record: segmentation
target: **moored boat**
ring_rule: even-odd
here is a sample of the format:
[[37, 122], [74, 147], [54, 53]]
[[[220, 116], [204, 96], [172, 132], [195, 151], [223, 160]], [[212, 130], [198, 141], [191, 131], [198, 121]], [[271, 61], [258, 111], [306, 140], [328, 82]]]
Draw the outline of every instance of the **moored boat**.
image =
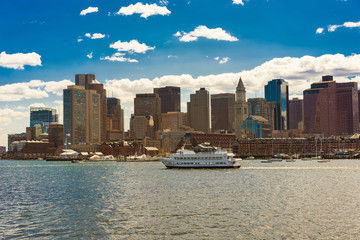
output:
[[234, 154], [211, 146], [209, 143], [204, 143], [197, 146], [192, 150], [179, 149], [175, 154], [171, 154], [169, 158], [164, 158], [160, 161], [168, 168], [238, 168], [242, 165], [240, 164], [241, 158], [234, 158]]

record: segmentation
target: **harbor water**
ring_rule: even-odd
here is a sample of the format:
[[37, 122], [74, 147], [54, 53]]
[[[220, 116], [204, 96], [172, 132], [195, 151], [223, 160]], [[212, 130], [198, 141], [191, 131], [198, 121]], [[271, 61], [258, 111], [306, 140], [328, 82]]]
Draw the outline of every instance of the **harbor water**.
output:
[[35, 161], [0, 161], [0, 239], [238, 239], [360, 239], [360, 160], [333, 160], [327, 163], [320, 163], [316, 161], [307, 161], [262, 163], [258, 160], [243, 161], [241, 169], [167, 169], [160, 162], [142, 163], [133, 162], [79, 163]]

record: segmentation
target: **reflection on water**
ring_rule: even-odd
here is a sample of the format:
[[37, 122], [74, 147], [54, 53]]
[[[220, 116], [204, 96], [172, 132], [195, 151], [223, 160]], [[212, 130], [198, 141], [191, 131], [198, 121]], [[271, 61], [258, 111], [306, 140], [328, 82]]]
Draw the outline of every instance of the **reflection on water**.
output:
[[332, 161], [328, 163], [319, 163], [315, 161], [298, 161], [294, 163], [280, 162], [263, 165], [260, 161], [243, 161], [242, 169], [212, 169], [168, 170], [160, 163], [84, 163], [80, 164], [39, 162], [0, 161], [0, 238], [11, 239], [33, 238], [52, 239], [241, 239], [357, 239], [360, 232], [360, 161]]

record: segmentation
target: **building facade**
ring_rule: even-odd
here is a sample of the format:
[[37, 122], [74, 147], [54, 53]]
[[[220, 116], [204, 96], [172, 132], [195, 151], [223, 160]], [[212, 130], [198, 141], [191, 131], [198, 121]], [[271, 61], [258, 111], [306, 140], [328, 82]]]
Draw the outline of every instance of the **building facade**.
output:
[[250, 98], [247, 100], [248, 104], [248, 114], [249, 116], [253, 115], [256, 116], [260, 116], [268, 120], [270, 119], [270, 106], [268, 102], [267, 102], [265, 98]]
[[42, 125], [44, 133], [45, 132], [47, 132], [47, 130], [50, 124], [58, 122], [58, 116], [56, 112], [56, 109], [40, 107], [30, 107], [30, 125], [31, 127], [37, 124]]
[[291, 100], [289, 100], [289, 129], [298, 129], [303, 130], [303, 100], [298, 98], [294, 98]]
[[154, 94], [158, 94], [161, 100], [161, 113], [174, 112], [179, 112], [181, 111], [180, 92], [180, 87], [168, 86], [161, 88], [154, 88]]
[[132, 115], [130, 121], [130, 137], [136, 139], [143, 139], [145, 138], [154, 139], [154, 123], [153, 116], [150, 115], [146, 116], [138, 116]]
[[124, 132], [124, 110], [121, 108], [120, 99], [114, 98], [107, 98], [107, 141], [115, 141], [123, 138]]
[[219, 94], [212, 94], [211, 97], [211, 128], [212, 132], [216, 132], [222, 130], [228, 131], [229, 132], [233, 132], [234, 130], [235, 115], [234, 111], [235, 103], [235, 94], [227, 93], [223, 93]]
[[352, 134], [359, 131], [359, 108], [357, 83], [352, 82], [346, 83], [337, 83], [334, 81], [332, 76], [323, 76], [322, 81], [311, 84], [311, 88], [304, 91], [304, 129], [307, 134], [319, 134], [326, 137], [336, 135]]
[[186, 125], [186, 121], [183, 120], [186, 120], [186, 113], [178, 112], [168, 112], [166, 113], [162, 113], [162, 129], [177, 130], [184, 125]]
[[72, 85], [64, 89], [63, 93], [64, 115], [64, 140], [67, 145], [71, 144], [74, 145], [88, 143], [100, 143], [101, 139], [101, 120], [100, 107], [101, 107], [99, 94], [94, 90], [88, 90], [83, 86], [76, 85]]
[[251, 115], [243, 121], [242, 129], [244, 129], [247, 137], [250, 138], [266, 138], [271, 137], [271, 133], [270, 124], [268, 120], [260, 116], [257, 116]]
[[205, 133], [209, 133], [210, 131], [210, 115], [209, 96], [209, 92], [204, 88], [200, 88], [200, 90], [197, 90], [195, 94], [191, 94], [190, 97], [190, 101], [187, 105], [188, 107], [187, 112], [188, 110], [188, 118], [190, 127], [191, 127], [197, 131], [201, 131]]
[[136, 94], [136, 98], [134, 100], [134, 115], [137, 116], [151, 116], [153, 117], [154, 125], [154, 131], [157, 131], [162, 129], [161, 118], [161, 100], [158, 94]]
[[238, 139], [242, 136], [242, 127], [243, 121], [247, 118], [248, 114], [248, 105], [246, 99], [246, 91], [242, 80], [240, 76], [236, 90], [235, 109], [235, 134]]
[[281, 79], [274, 79], [269, 81], [265, 88], [265, 97], [266, 101], [270, 103], [270, 118], [269, 120], [273, 131], [274, 130], [287, 130], [289, 125], [289, 113], [288, 109], [289, 103], [289, 91], [288, 84], [285, 80]]

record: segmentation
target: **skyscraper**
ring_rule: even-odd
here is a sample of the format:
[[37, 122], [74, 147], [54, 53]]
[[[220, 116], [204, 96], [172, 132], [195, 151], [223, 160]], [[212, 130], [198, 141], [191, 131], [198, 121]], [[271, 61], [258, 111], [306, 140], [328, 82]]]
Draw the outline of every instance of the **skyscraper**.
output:
[[234, 131], [234, 125], [235, 117], [234, 110], [235, 98], [235, 94], [229, 93], [224, 93], [220, 94], [212, 94], [211, 97], [211, 128], [212, 132], [213, 132], [221, 130]]
[[31, 127], [37, 124], [39, 124], [44, 128], [44, 132], [47, 132], [48, 128], [50, 124], [58, 122], [58, 115], [56, 114], [56, 110], [51, 108], [37, 107], [30, 107], [30, 125]]
[[154, 131], [161, 130], [162, 125], [161, 124], [161, 102], [160, 98], [158, 94], [136, 94], [136, 98], [134, 100], [134, 115], [137, 116], [151, 116], [153, 117], [154, 125]]
[[75, 77], [75, 85], [84, 86], [86, 90], [87, 88], [88, 90], [88, 84], [92, 82], [92, 81], [96, 79], [94, 74], [76, 74]]
[[303, 129], [303, 101], [302, 99], [294, 98], [291, 100], [289, 100], [289, 118], [290, 120], [289, 129]]
[[201, 131], [205, 133], [210, 133], [210, 117], [209, 96], [209, 92], [204, 88], [200, 88], [200, 90], [197, 90], [195, 94], [191, 94], [190, 97], [190, 102], [188, 102], [188, 113], [189, 125], [193, 128], [198, 131]]
[[174, 112], [179, 112], [181, 111], [180, 100], [180, 87], [168, 86], [161, 88], [154, 88], [154, 93], [159, 95], [159, 96], [161, 100], [161, 113]]
[[334, 81], [332, 76], [323, 76], [322, 81], [311, 84], [311, 88], [304, 91], [304, 129], [306, 133], [314, 134], [315, 133], [324, 135], [326, 137], [333, 135], [348, 134], [352, 134], [359, 131], [359, 112], [357, 83], [353, 82], [343, 83], [337, 83]]
[[114, 98], [107, 98], [107, 138], [109, 141], [113, 141], [118, 140], [123, 138], [124, 128], [124, 113], [123, 109], [121, 109], [120, 99]]
[[270, 123], [273, 130], [287, 130], [289, 125], [289, 113], [288, 109], [289, 103], [289, 95], [288, 84], [285, 80], [281, 79], [273, 79], [273, 80], [268, 82], [268, 83], [265, 87], [265, 98], [270, 105]]
[[242, 80], [240, 76], [236, 90], [235, 109], [235, 134], [237, 138], [241, 137], [243, 121], [247, 118], [248, 114], [248, 105], [246, 101], [246, 91]]
[[72, 143], [72, 145], [76, 144], [87, 143], [100, 143], [100, 97], [98, 93], [94, 90], [86, 90], [84, 86], [72, 85], [64, 89], [63, 93], [64, 115], [64, 140], [66, 144]]

